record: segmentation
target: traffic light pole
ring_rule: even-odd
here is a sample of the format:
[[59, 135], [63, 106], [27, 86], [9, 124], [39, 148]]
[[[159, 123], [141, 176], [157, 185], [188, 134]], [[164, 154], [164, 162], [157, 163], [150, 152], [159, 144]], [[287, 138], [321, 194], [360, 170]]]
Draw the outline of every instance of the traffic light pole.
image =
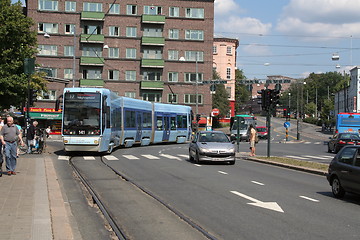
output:
[[269, 159], [270, 155], [270, 148], [271, 144], [270, 146], [271, 136], [271, 112], [270, 107], [267, 111], [266, 120], [266, 124], [268, 133], [267, 144], [267, 156]]

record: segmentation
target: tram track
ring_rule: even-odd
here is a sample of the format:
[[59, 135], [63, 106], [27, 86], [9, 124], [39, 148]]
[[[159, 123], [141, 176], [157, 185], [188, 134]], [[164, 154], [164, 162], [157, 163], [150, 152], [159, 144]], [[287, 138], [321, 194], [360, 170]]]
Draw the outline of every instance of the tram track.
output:
[[[182, 213], [164, 201], [159, 197], [155, 194], [150, 191], [129, 178], [119, 171], [113, 167], [106, 163], [106, 162], [102, 156], [99, 156], [101, 163], [109, 169], [121, 179], [129, 183], [134, 187], [153, 199], [164, 207], [187, 224], [197, 231], [206, 239], [217, 240], [218, 238], [204, 229], [198, 224], [193, 221]], [[129, 236], [127, 231], [120, 226], [121, 224], [117, 223], [116, 218], [111, 214], [111, 210], [109, 208], [104, 202], [101, 197], [92, 186], [85, 176], [83, 176], [82, 171], [74, 164], [72, 156], [70, 157], [69, 162], [75, 173], [80, 180], [84, 185], [92, 197], [94, 201], [98, 206], [104, 217], [112, 228], [116, 236], [121, 240], [135, 239]]]

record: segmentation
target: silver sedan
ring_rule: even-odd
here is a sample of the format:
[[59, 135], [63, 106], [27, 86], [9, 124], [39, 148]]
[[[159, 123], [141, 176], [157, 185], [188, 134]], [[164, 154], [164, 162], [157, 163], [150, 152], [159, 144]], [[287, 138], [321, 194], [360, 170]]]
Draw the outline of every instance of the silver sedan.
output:
[[220, 131], [199, 131], [195, 136], [195, 137], [189, 146], [189, 159], [198, 163], [205, 161], [227, 162], [230, 164], [235, 164], [235, 146], [230, 140], [226, 134]]

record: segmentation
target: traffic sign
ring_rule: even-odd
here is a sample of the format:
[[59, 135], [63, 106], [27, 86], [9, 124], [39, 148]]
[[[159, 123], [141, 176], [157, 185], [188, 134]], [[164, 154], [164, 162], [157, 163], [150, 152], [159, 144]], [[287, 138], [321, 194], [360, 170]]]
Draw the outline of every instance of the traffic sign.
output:
[[290, 122], [284, 122], [284, 126], [285, 128], [289, 128], [290, 126]]
[[214, 108], [211, 113], [213, 115], [211, 116], [215, 116], [219, 115], [220, 111], [218, 110], [220, 109]]

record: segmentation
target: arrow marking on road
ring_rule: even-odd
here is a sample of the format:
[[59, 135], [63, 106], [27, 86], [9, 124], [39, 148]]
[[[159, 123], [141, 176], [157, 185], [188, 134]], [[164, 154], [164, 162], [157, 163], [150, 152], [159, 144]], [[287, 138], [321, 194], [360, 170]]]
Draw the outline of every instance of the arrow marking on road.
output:
[[244, 194], [240, 193], [236, 191], [229, 191], [232, 193], [236, 195], [246, 199], [253, 202], [254, 203], [247, 203], [247, 204], [255, 206], [260, 207], [271, 210], [284, 213], [284, 212], [280, 206], [275, 202], [263, 202], [251, 197]]

